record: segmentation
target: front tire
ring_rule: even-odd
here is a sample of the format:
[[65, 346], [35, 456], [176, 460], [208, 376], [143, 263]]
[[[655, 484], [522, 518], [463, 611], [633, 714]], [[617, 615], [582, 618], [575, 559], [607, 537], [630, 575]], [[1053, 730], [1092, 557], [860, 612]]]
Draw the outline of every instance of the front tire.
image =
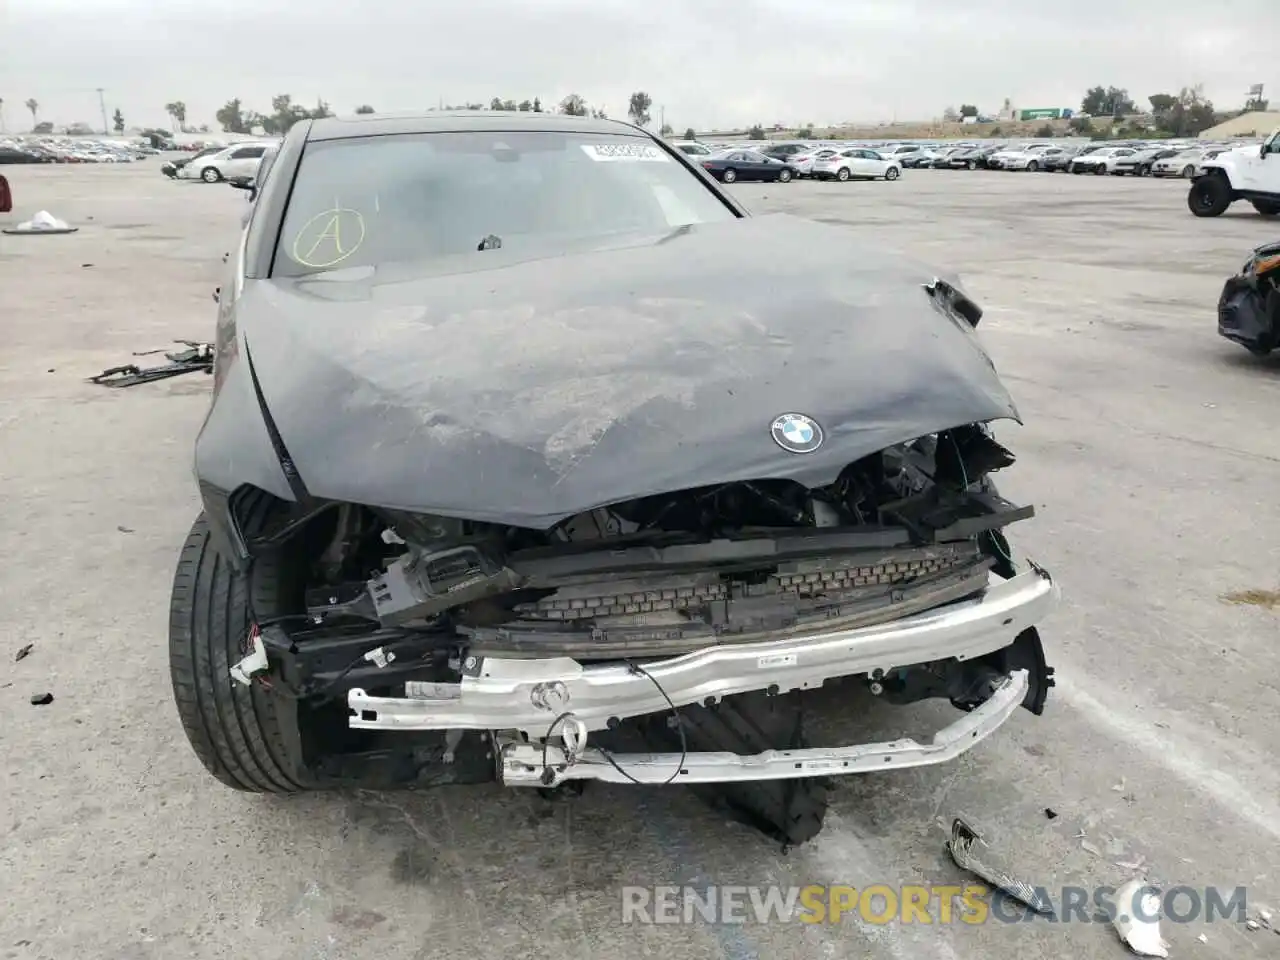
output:
[[737, 178], [736, 171], [731, 168], [723, 171], [722, 176], [722, 181], [727, 184], [736, 182]]
[[971, 160], [966, 163], [966, 169], [971, 171], [977, 169], [977, 162]]
[[222, 179], [220, 172], [214, 167], [210, 166], [205, 168], [201, 171], [201, 179], [207, 183], [216, 183]]
[[885, 179], [888, 181], [893, 181], [899, 178], [900, 172], [896, 167], [890, 167], [885, 174]]
[[1196, 217], [1216, 217], [1225, 212], [1233, 201], [1231, 186], [1220, 175], [1210, 175], [1194, 181], [1188, 193], [1188, 207]]
[[780, 183], [789, 183], [792, 179], [792, 173], [789, 168], [780, 171], [778, 179]]
[[231, 679], [229, 668], [243, 657], [250, 621], [250, 599], [257, 617], [280, 615], [289, 608], [286, 569], [281, 557], [270, 553], [260, 556], [247, 576], [236, 573], [213, 546], [207, 521], [203, 514], [194, 523], [180, 553], [171, 593], [169, 635], [170, 676], [177, 712], [192, 749], [208, 772], [227, 786], [244, 792], [286, 794], [309, 789], [309, 779], [293, 766], [283, 733], [282, 712], [294, 709], [293, 703], [258, 686], [244, 686]]
[[1027, 172], [1032, 173], [1039, 171], [1039, 164], [1033, 160], [1028, 163], [1027, 168]]
[[1195, 172], [1195, 166], [1189, 164], [1182, 169], [1180, 176], [1185, 179], [1193, 179]]
[[850, 172], [848, 168], [842, 167], [837, 173], [837, 179], [842, 182], [847, 182], [850, 178]]
[[1257, 212], [1262, 216], [1267, 217], [1274, 217], [1280, 214], [1280, 201], [1254, 200], [1252, 204]]
[[1107, 174], [1108, 170], [1105, 164], [1101, 164], [1094, 168], [1094, 174], [1099, 176]]

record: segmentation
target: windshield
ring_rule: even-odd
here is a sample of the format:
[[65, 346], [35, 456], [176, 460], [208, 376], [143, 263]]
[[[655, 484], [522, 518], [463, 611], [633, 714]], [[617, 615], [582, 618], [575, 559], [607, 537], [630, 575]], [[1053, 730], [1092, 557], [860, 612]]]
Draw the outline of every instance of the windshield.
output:
[[307, 146], [295, 179], [274, 259], [273, 276], [300, 276], [324, 270], [449, 256], [504, 247], [553, 249], [567, 242], [627, 234], [661, 233], [685, 225], [734, 219], [737, 215], [695, 174], [649, 139], [620, 135], [523, 131], [519, 132], [448, 132], [313, 142]]

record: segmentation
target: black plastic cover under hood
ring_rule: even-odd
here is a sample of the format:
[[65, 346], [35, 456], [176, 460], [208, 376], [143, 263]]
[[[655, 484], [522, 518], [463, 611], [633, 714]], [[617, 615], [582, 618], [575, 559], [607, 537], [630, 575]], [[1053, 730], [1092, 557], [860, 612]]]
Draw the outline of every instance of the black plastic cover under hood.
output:
[[[790, 478], [810, 486], [831, 482], [847, 463], [900, 442], [958, 425], [1019, 416], [971, 327], [940, 312], [924, 288], [934, 275], [848, 230], [787, 216], [766, 216], [682, 229], [666, 236], [540, 260], [521, 259], [517, 244], [434, 264], [336, 272], [311, 278], [249, 282], [238, 305], [238, 320], [275, 425], [309, 493], [318, 497], [541, 528], [589, 508], [656, 493], [743, 479]], [[819, 422], [826, 440], [816, 452], [797, 455], [777, 447], [769, 430], [775, 418], [792, 411]]]

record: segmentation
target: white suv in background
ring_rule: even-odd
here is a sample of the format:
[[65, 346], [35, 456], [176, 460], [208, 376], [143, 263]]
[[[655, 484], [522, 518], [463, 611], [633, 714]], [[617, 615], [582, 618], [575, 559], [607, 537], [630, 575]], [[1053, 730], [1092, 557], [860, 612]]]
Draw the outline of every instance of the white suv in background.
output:
[[274, 142], [243, 142], [229, 146], [218, 152], [191, 161], [179, 169], [178, 177], [182, 179], [200, 179], [207, 183], [216, 183], [232, 177], [253, 176], [268, 148], [274, 146]]
[[902, 167], [897, 159], [889, 159], [877, 152], [863, 148], [851, 148], [826, 156], [821, 156], [814, 159], [811, 169], [811, 175], [816, 179], [836, 179], [842, 181], [853, 179], [868, 179], [883, 178], [887, 180], [896, 180], [901, 174]]

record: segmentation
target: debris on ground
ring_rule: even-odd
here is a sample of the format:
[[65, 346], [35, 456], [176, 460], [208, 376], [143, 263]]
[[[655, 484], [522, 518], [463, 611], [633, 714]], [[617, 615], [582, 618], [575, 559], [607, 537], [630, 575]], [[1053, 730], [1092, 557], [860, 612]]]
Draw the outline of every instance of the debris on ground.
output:
[[1206, 934], [1200, 934], [1196, 939], [1201, 943], [1207, 943], [1208, 941]]
[[1057, 818], [1058, 814], [1056, 811], [1051, 808], [1044, 808], [1044, 813], [1048, 820], [1052, 820]]
[[1045, 900], [1032, 885], [1011, 876], [998, 866], [992, 863], [984, 853], [978, 852], [977, 848], [985, 848], [989, 846], [977, 832], [962, 819], [957, 818], [952, 822], [951, 835], [947, 845], [948, 852], [959, 867], [987, 881], [1005, 893], [1015, 898], [1037, 913], [1052, 916], [1054, 911], [1052, 905]]
[[[95, 376], [88, 378], [88, 382], [113, 388], [126, 387], [199, 371], [211, 373], [213, 364], [213, 343], [180, 340], [176, 341], [186, 346], [187, 350], [163, 353], [171, 363], [145, 369], [133, 364], [110, 368]], [[162, 350], [134, 353], [134, 356], [142, 356], [162, 352]]]
[[47, 211], [41, 210], [30, 219], [19, 224], [15, 227], [6, 228], [2, 231], [6, 234], [18, 235], [27, 234], [64, 234], [76, 232], [78, 228], [69, 226], [66, 222], [55, 217]]
[[19, 648], [14, 658], [15, 662], [23, 660], [32, 652], [34, 644], [28, 643]]
[[[1117, 913], [1113, 924], [1121, 940], [1137, 955], [1165, 958], [1170, 956], [1168, 942], [1161, 936], [1159, 926], [1161, 900], [1155, 888], [1142, 879], [1133, 879], [1122, 885], [1116, 893]], [[1134, 910], [1135, 905], [1140, 907], [1140, 916], [1138, 910]]]
[[53, 702], [54, 698], [52, 693], [46, 692], [42, 693], [34, 694], [30, 697], [30, 704], [38, 706], [43, 705], [47, 705]]
[[1247, 930], [1254, 931], [1259, 929], [1261, 924], [1256, 920], [1251, 918], [1247, 920], [1245, 925]]

